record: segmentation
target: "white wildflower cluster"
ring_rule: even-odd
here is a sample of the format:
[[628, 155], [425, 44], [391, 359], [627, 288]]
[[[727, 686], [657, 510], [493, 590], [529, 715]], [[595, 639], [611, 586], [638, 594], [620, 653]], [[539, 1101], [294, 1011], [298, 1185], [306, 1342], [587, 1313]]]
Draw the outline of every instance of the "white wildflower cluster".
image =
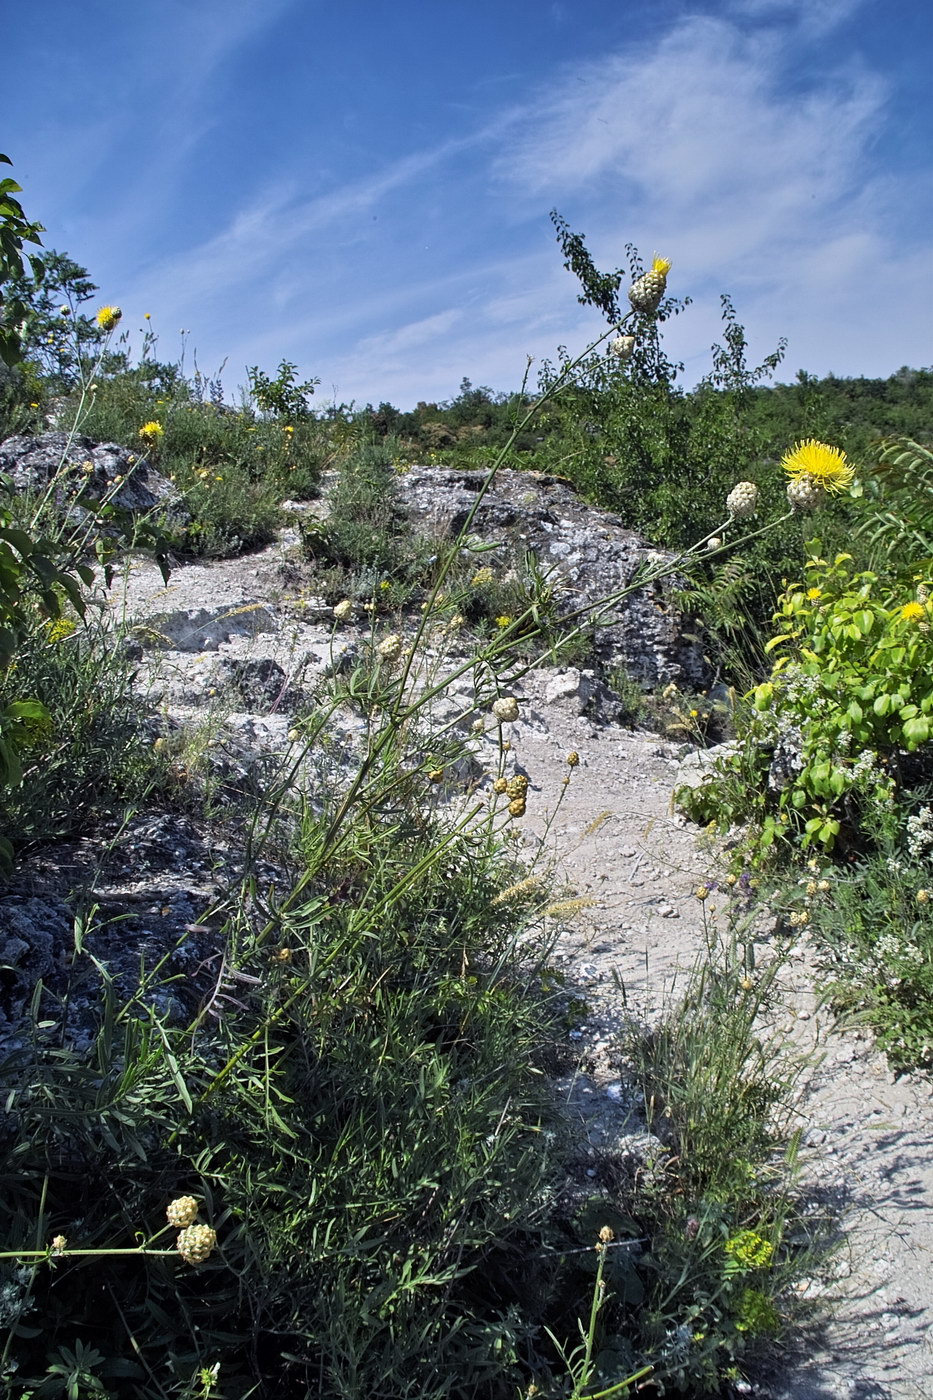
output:
[[925, 962], [923, 950], [915, 943], [901, 940], [891, 932], [880, 934], [873, 947], [873, 959], [877, 973], [888, 987], [894, 987], [904, 980], [903, 974], [910, 969], [921, 967]]
[[856, 759], [852, 769], [852, 779], [857, 782], [869, 776], [878, 766], [878, 758], [876, 753], [867, 749], [860, 752]]
[[908, 817], [906, 822], [907, 834], [907, 846], [909, 853], [915, 860], [921, 861], [928, 860], [933, 850], [933, 809], [927, 806]]

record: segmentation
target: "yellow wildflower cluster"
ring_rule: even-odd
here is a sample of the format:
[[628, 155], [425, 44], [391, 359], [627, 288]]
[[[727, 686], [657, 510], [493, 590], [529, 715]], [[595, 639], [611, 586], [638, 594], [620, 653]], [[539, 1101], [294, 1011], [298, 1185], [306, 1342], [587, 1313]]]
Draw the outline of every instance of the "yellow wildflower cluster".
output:
[[164, 436], [164, 428], [157, 420], [150, 420], [140, 427], [138, 435], [145, 442], [150, 445], [156, 445]]
[[727, 1240], [724, 1246], [725, 1252], [739, 1269], [746, 1270], [766, 1267], [771, 1263], [774, 1253], [774, 1245], [755, 1230], [744, 1230]]

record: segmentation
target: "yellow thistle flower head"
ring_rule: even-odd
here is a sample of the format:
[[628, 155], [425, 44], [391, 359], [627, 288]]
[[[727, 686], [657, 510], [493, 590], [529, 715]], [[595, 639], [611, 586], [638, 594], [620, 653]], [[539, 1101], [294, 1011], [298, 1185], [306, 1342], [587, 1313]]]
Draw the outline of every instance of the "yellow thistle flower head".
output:
[[164, 435], [164, 429], [158, 421], [152, 420], [142, 425], [138, 432], [138, 436], [148, 443], [153, 445], [159, 441]]
[[847, 490], [854, 478], [854, 470], [848, 462], [844, 451], [812, 439], [808, 439], [795, 444], [793, 449], [783, 456], [781, 466], [795, 482], [803, 477], [809, 478], [812, 484], [827, 492], [835, 493]]
[[101, 308], [96, 315], [96, 321], [98, 325], [103, 331], [108, 332], [112, 330], [118, 323], [123, 313], [119, 307], [107, 305]]
[[926, 611], [921, 603], [914, 601], [910, 601], [899, 609], [899, 615], [902, 620], [908, 622], [918, 622], [922, 620], [926, 617]]
[[651, 272], [666, 278], [672, 266], [672, 262], [670, 259], [659, 257], [655, 255], [652, 262]]

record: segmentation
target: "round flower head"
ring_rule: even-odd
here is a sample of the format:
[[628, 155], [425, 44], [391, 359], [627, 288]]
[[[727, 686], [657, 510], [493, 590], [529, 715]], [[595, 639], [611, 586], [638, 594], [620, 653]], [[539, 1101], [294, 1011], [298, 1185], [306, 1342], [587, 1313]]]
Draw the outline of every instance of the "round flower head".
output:
[[103, 331], [108, 332], [112, 330], [118, 323], [123, 313], [119, 307], [107, 305], [101, 308], [96, 315], [96, 321], [98, 325]]
[[847, 490], [854, 477], [854, 472], [843, 451], [813, 439], [809, 439], [795, 444], [793, 449], [784, 455], [781, 465], [793, 481], [807, 476], [816, 488], [833, 493]]
[[196, 1265], [205, 1261], [210, 1255], [216, 1245], [216, 1233], [210, 1226], [193, 1224], [182, 1230], [177, 1239], [176, 1246], [182, 1258], [189, 1264]]
[[636, 343], [636, 338], [631, 335], [618, 335], [609, 343], [609, 352], [618, 359], [625, 361], [630, 358], [634, 350]]
[[169, 1224], [175, 1228], [184, 1229], [193, 1224], [197, 1217], [199, 1207], [196, 1199], [190, 1196], [182, 1196], [171, 1201], [166, 1209], [166, 1216]]
[[670, 259], [654, 257], [650, 270], [634, 281], [628, 292], [628, 298], [634, 310], [642, 314], [651, 315], [657, 310], [666, 289], [666, 279], [672, 265]]
[[353, 602], [349, 599], [344, 599], [333, 607], [333, 616], [339, 622], [347, 621], [352, 616], [353, 610]]
[[155, 445], [164, 435], [164, 429], [158, 421], [152, 420], [147, 422], [139, 429], [138, 436], [148, 443]]
[[524, 798], [514, 798], [509, 803], [509, 814], [514, 818], [519, 818], [524, 816], [526, 811], [526, 803]]
[[519, 710], [517, 701], [513, 696], [498, 698], [492, 705], [492, 714], [500, 723], [513, 722], [519, 718]]
[[726, 505], [729, 515], [737, 519], [744, 519], [752, 516], [757, 512], [759, 492], [757, 486], [751, 482], [739, 482], [728, 495]]
[[377, 648], [378, 655], [384, 659], [391, 660], [396, 659], [400, 654], [402, 647], [402, 638], [400, 634], [393, 633], [386, 636], [379, 644]]
[[793, 510], [798, 513], [815, 509], [822, 504], [825, 498], [823, 490], [809, 474], [804, 474], [788, 482], [786, 490], [787, 499]]
[[900, 608], [899, 612], [900, 618], [904, 621], [913, 623], [923, 621], [926, 617], [926, 611], [921, 603], [915, 601], [911, 601]]

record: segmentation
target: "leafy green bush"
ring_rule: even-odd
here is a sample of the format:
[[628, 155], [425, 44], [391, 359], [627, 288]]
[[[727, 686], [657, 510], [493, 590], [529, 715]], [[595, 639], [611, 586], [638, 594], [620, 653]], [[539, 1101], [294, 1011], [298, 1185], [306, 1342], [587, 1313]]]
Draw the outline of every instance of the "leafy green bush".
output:
[[851, 571], [852, 556], [840, 553], [832, 562], [814, 556], [807, 564], [807, 582], [787, 588], [774, 619], [781, 629], [766, 649], [779, 655], [770, 679], [753, 689], [737, 752], [725, 758], [701, 788], [681, 790], [680, 803], [695, 818], [725, 826], [745, 820], [755, 823], [757, 850], [765, 851], [779, 838], [796, 838], [803, 847], [817, 843], [829, 851], [840, 838], [849, 846], [864, 841], [879, 810], [891, 809], [899, 789], [906, 755], [924, 748], [933, 732], [933, 701], [930, 581], [918, 575], [910, 592], [881, 584], [876, 573]]

